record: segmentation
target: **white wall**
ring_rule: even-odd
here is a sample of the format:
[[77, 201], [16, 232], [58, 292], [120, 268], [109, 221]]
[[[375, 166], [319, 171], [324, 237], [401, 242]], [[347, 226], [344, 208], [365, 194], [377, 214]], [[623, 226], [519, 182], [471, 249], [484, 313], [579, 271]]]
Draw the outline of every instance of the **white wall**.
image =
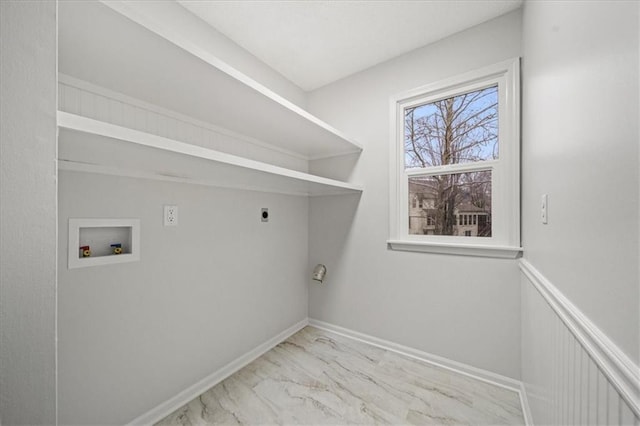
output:
[[[59, 400], [61, 424], [124, 424], [153, 408], [307, 316], [307, 263], [308, 203], [306, 197], [298, 197], [69, 172], [61, 172], [59, 204], [60, 249], [59, 268]], [[67, 270], [67, 227], [69, 217], [133, 217], [141, 219], [141, 262]], [[178, 204], [179, 225], [175, 228], [162, 226], [163, 204]], [[260, 222], [261, 207], [270, 208], [270, 222]]]
[[[125, 424], [159, 405], [308, 316], [308, 198], [145, 180], [65, 172], [60, 176], [59, 211], [60, 248], [59, 271], [59, 414], [61, 424]], [[247, 75], [299, 105], [304, 105], [305, 93], [218, 32], [173, 2], [113, 2], [110, 6], [130, 8], [174, 29]], [[67, 226], [70, 217], [133, 217], [141, 219], [141, 262], [67, 270]], [[224, 135], [215, 136], [216, 149], [306, 171], [307, 162]], [[205, 145], [203, 130], [174, 117], [162, 111], [153, 118], [193, 144]], [[60, 107], [91, 118], [100, 111], [74, 106], [73, 95], [91, 99], [97, 96], [63, 86]], [[135, 128], [134, 124], [114, 121], [116, 116], [134, 118], [118, 109], [135, 110], [116, 94], [105, 94], [114, 98], [100, 119]], [[179, 227], [162, 227], [163, 204], [178, 204]], [[66, 69], [62, 55], [61, 69], [95, 84], [91, 71], [77, 74], [75, 69]], [[113, 90], [124, 91], [136, 83], [130, 79], [114, 83]], [[270, 222], [260, 222], [261, 207], [270, 209]], [[107, 93], [82, 83], [88, 92]], [[200, 134], [202, 139], [186, 138], [185, 134]], [[154, 132], [143, 126], [140, 130]]]
[[[638, 140], [639, 86], [639, 5], [635, 2], [525, 2], [523, 28], [523, 217], [522, 227], [525, 258], [581, 311], [636, 365], [640, 362], [640, 279], [638, 270], [639, 164]], [[541, 424], [591, 423], [632, 424], [633, 417], [580, 345], [567, 331], [527, 278], [522, 277], [522, 299], [523, 319], [522, 342], [523, 361], [522, 372], [535, 422]], [[542, 225], [539, 218], [540, 196], [545, 193], [549, 196], [548, 225]], [[579, 406], [588, 410], [581, 413]]]
[[387, 249], [388, 229], [390, 96], [397, 93], [520, 55], [521, 17], [519, 12], [514, 12], [445, 39], [310, 93], [308, 105], [311, 112], [363, 142], [366, 148], [355, 167], [354, 157], [342, 159], [340, 167], [329, 161], [314, 162], [309, 169], [327, 176], [350, 178], [366, 188], [359, 202], [338, 197], [315, 198], [310, 201], [310, 266], [324, 262], [328, 268], [328, 277], [324, 284], [313, 284], [310, 290], [309, 317], [314, 318], [405, 345], [514, 378], [520, 378], [520, 291], [516, 261], [391, 251]]
[[210, 26], [177, 3], [163, 0], [147, 0], [143, 1], [113, 1], [109, 4], [117, 10], [122, 4], [140, 14], [148, 17], [174, 31], [205, 50], [213, 53], [216, 57], [292, 102], [304, 108], [306, 101], [306, 96], [304, 91], [230, 39]]
[[56, 424], [55, 377], [56, 237], [56, 175], [55, 171], [56, 145], [56, 2], [39, 2], [1, 1], [0, 6], [0, 280], [0, 422], [6, 425], [29, 424]]
[[[523, 67], [523, 242], [526, 258], [637, 363], [640, 359], [640, 340], [638, 249], [638, 189], [639, 183], [638, 134], [638, 7], [632, 2], [534, 2], [525, 7], [524, 36], [525, 61]], [[540, 196], [545, 193], [549, 195], [549, 224], [544, 226], [539, 219]]]

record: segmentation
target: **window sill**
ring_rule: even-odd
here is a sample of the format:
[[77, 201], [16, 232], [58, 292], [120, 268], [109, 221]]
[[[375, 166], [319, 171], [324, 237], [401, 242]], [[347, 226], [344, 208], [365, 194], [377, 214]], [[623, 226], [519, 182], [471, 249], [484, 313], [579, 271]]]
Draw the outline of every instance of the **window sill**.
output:
[[467, 244], [445, 243], [399, 240], [388, 240], [387, 243], [389, 248], [393, 250], [456, 255], [495, 258], [503, 258], [514, 259], [520, 256], [522, 252], [522, 248], [518, 247], [504, 246], [477, 245]]

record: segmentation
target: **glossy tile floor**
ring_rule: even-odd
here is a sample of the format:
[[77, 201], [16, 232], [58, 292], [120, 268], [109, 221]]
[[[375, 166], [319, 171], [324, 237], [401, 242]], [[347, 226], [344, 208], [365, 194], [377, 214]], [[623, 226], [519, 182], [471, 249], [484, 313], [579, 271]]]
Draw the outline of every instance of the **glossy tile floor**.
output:
[[162, 420], [158, 425], [261, 424], [441, 424], [509, 425], [524, 424], [519, 398], [517, 393], [407, 357], [311, 327], [306, 327], [256, 360]]

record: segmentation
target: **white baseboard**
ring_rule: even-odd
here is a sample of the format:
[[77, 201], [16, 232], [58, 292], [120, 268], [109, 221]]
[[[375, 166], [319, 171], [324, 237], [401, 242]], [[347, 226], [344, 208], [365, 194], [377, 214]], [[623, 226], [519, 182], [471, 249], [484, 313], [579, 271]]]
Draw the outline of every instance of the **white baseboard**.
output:
[[402, 345], [314, 319], [304, 319], [263, 343], [166, 401], [128, 423], [128, 426], [137, 425], [150, 425], [161, 420], [174, 411], [230, 376], [303, 328], [308, 325], [387, 350], [429, 363], [436, 366], [501, 387], [511, 390], [519, 394], [526, 425], [533, 425], [524, 387], [520, 381], [488, 371]]
[[525, 391], [522, 382], [493, 372], [468, 365], [419, 350], [382, 339], [315, 319], [309, 319], [309, 325], [324, 330], [390, 351], [416, 359], [439, 367], [516, 392], [519, 396], [521, 403], [526, 425], [533, 425]]
[[521, 382], [520, 390], [519, 393], [521, 405], [525, 422], [525, 425], [530, 426], [534, 426], [533, 418], [528, 400], [528, 397], [524, 383]]
[[309, 324], [308, 319], [304, 319], [290, 327], [231, 362], [178, 394], [128, 423], [128, 425], [150, 425], [161, 420], [174, 411], [222, 381], [253, 361]]

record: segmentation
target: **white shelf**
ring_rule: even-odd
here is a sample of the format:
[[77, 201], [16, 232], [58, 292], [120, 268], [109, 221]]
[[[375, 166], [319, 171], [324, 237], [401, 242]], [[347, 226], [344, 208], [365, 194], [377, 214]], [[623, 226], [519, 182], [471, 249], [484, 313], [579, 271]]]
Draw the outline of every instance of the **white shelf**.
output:
[[61, 72], [101, 86], [248, 136], [311, 160], [362, 151], [360, 144], [220, 60], [193, 42], [147, 18], [136, 14], [124, 2], [107, 5], [97, 2], [59, 2], [59, 67]]
[[312, 196], [357, 193], [363, 191], [360, 186], [313, 175], [228, 154], [202, 147], [59, 111], [58, 115], [59, 139], [59, 169], [64, 170], [154, 179], [288, 194]]

